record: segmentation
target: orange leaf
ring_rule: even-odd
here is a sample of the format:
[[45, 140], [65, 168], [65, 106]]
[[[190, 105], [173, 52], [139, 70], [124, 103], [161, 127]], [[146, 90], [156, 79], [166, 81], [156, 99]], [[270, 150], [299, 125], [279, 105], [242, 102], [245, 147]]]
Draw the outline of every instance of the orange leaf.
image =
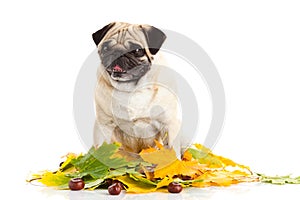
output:
[[159, 149], [163, 149], [163, 145], [156, 140], [154, 140], [155, 143], [158, 148]]
[[167, 176], [171, 178], [175, 176], [176, 175], [180, 175], [194, 177], [197, 175], [198, 175], [202, 174], [201, 169], [203, 169], [203, 165], [201, 165], [197, 162], [187, 161], [182, 161], [176, 160], [176, 161], [169, 165], [165, 167], [154, 171], [154, 178], [162, 178], [167, 177]]
[[192, 155], [189, 151], [185, 151], [182, 157], [182, 160], [187, 161], [191, 161], [192, 159]]
[[[196, 161], [183, 161], [177, 159], [175, 151], [172, 149], [167, 149], [162, 146], [161, 145], [159, 150], [157, 150], [153, 151], [153, 149], [144, 151], [141, 152], [140, 155], [144, 161], [157, 165], [156, 166], [154, 170], [154, 178], [163, 178], [167, 177], [171, 178], [175, 176], [176, 175], [182, 175], [186, 176], [195, 177], [198, 175], [202, 174], [201, 170], [204, 166], [198, 163], [200, 162]], [[186, 157], [190, 156], [189, 160], [191, 160], [191, 155], [187, 154], [186, 152]]]
[[147, 149], [144, 151], [140, 152], [140, 155], [144, 161], [157, 165], [156, 168], [157, 169], [161, 169], [166, 167], [175, 162], [177, 159], [175, 151], [173, 149], [169, 149], [163, 148], [158, 150], [156, 149], [150, 148], [152, 149]]

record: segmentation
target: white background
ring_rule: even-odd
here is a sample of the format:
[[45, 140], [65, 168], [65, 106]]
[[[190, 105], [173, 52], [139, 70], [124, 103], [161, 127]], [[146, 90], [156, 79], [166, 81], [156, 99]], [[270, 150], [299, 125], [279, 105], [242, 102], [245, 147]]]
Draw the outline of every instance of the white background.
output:
[[[72, 110], [74, 84], [82, 63], [95, 48], [91, 34], [108, 23], [114, 21], [149, 24], [179, 32], [195, 41], [204, 48], [216, 65], [224, 84], [226, 96], [226, 119], [221, 138], [215, 148], [214, 152], [250, 166], [253, 171], [269, 174], [293, 174], [300, 175], [299, 144], [300, 124], [300, 58], [300, 4], [296, 1], [239, 1], [154, 1], [53, 1], [1, 1], [0, 8], [1, 33], [0, 38], [0, 87], [1, 95], [0, 102], [1, 138], [0, 143], [2, 159], [1, 163], [2, 183], [6, 191], [12, 191], [14, 195], [24, 195], [14, 190], [27, 191], [29, 186], [23, 186], [26, 175], [31, 171], [56, 167], [59, 163], [60, 157], [68, 152], [80, 152], [84, 151], [75, 129]], [[42, 198], [31, 193], [32, 198]]]

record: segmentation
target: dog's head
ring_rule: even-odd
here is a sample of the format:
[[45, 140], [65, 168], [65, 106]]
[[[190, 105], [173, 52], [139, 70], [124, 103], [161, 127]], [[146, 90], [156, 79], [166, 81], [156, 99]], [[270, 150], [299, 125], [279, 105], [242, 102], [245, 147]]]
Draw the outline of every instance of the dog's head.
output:
[[158, 51], [166, 38], [166, 35], [160, 30], [152, 26], [146, 25], [138, 25], [119, 22], [115, 22], [107, 25], [93, 34], [93, 39], [98, 48], [98, 51], [102, 64], [113, 81], [124, 82], [137, 81], [150, 70], [153, 57]]

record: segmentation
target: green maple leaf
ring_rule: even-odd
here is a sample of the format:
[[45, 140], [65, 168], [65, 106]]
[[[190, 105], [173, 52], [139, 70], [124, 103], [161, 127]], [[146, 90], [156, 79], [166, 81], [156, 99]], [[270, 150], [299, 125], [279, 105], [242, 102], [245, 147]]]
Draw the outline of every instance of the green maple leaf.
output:
[[95, 179], [104, 178], [108, 175], [110, 170], [113, 169], [117, 169], [126, 167], [131, 165], [133, 163], [127, 162], [124, 158], [118, 157], [114, 155], [118, 150], [121, 146], [118, 144], [110, 144], [104, 143], [98, 148], [92, 147], [88, 152], [88, 153], [71, 161], [71, 164], [75, 166], [75, 167], [78, 171], [79, 172], [73, 175], [73, 176], [77, 177], [81, 177], [89, 175]]

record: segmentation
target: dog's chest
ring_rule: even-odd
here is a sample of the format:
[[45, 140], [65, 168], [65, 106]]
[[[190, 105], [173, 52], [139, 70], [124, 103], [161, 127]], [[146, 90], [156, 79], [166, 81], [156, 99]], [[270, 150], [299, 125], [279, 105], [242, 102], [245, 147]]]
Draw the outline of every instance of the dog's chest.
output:
[[150, 117], [151, 113], [150, 112], [152, 107], [155, 100], [155, 93], [157, 92], [153, 86], [149, 86], [144, 88], [134, 90], [131, 92], [113, 91], [111, 98], [111, 106], [112, 116], [117, 119], [121, 120], [130, 121], [134, 121], [140, 118], [145, 118]]

